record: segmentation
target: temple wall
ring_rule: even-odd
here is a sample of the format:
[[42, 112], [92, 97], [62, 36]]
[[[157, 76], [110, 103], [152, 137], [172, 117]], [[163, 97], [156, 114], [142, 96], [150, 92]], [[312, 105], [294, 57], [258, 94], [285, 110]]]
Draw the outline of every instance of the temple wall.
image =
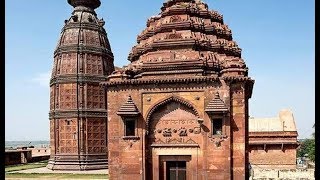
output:
[[[245, 126], [246, 128], [244, 97], [239, 91], [229, 92], [229, 86], [222, 85], [218, 82], [207, 83], [177, 84], [173, 86], [166, 84], [159, 84], [156, 86], [152, 84], [144, 85], [139, 88], [131, 85], [107, 87], [108, 109], [108, 131], [109, 167], [110, 179], [123, 179], [128, 178], [133, 179], [140, 179], [145, 174], [146, 178], [161, 179], [159, 172], [163, 171], [163, 162], [171, 156], [175, 158], [182, 156], [192, 158], [187, 163], [187, 175], [188, 179], [206, 179], [223, 180], [232, 178], [231, 172], [233, 168], [233, 179], [244, 179], [245, 173], [245, 163], [246, 159], [245, 148], [247, 142], [245, 136]], [[173, 145], [169, 147], [149, 147], [151, 144], [145, 135], [147, 122], [146, 122], [149, 111], [160, 102], [168, 98], [174, 96], [190, 102], [198, 113], [200, 118], [204, 120], [201, 131], [197, 133], [199, 124], [194, 123], [182, 125], [188, 127], [188, 130], [194, 128], [194, 131], [188, 131], [187, 137], [181, 137], [174, 135], [170, 138], [163, 138], [156, 133], [156, 138], [161, 137], [159, 140], [165, 142], [170, 145], [173, 141], [178, 140], [177, 144], [184, 144], [182, 147]], [[228, 104], [233, 102], [232, 110], [233, 114], [224, 118], [223, 130], [225, 137], [220, 140], [216, 137], [211, 137], [212, 129], [211, 120], [208, 115], [204, 110], [207, 105], [214, 97], [215, 91], [219, 91], [221, 99]], [[141, 115], [137, 120], [136, 137], [132, 138], [125, 138], [125, 125], [121, 116], [117, 115], [117, 112], [126, 101], [130, 94]], [[161, 129], [175, 127], [174, 125], [161, 125], [156, 124], [156, 130]], [[155, 118], [163, 117], [168, 114], [165, 110], [161, 116], [162, 110], [161, 109], [154, 111], [159, 113]], [[169, 117], [174, 119], [187, 114], [181, 111], [182, 114], [173, 114]], [[188, 141], [198, 145], [198, 147], [193, 147], [185, 143]], [[169, 104], [163, 107], [170, 109], [175, 104]], [[231, 93], [233, 98], [229, 98]], [[234, 121], [233, 125], [230, 120]]]
[[247, 134], [248, 119], [246, 119], [247, 114], [246, 113], [246, 106], [245, 93], [243, 84], [238, 83], [231, 86], [231, 95], [232, 93], [231, 102], [231, 117], [232, 146], [232, 154], [231, 159], [232, 157], [233, 171], [233, 179], [246, 179], [245, 174], [247, 166], [246, 159], [248, 155], [246, 151], [246, 144], [248, 143]]

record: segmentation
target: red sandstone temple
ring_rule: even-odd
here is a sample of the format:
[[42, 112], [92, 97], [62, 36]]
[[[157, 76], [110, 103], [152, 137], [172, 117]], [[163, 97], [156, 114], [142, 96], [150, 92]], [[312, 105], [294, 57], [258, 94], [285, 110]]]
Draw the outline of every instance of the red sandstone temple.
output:
[[106, 98], [104, 88], [99, 84], [107, 80], [107, 76], [114, 71], [113, 60], [113, 56], [105, 29], [102, 27], [105, 23], [102, 19], [98, 19], [94, 9], [100, 6], [100, 0], [68, 0], [68, 3], [74, 7], [72, 15], [65, 23], [60, 36], [57, 47], [54, 53], [54, 60], [50, 85], [50, 135], [51, 157], [47, 168], [58, 170], [76, 170], [99, 169], [108, 167], [107, 144], [107, 121]]
[[102, 19], [98, 19], [94, 10], [100, 6], [100, 0], [67, 0], [74, 7], [74, 11], [69, 19], [65, 21], [57, 48], [54, 53], [54, 62], [50, 87], [50, 123], [51, 157], [47, 168], [55, 170], [81, 170], [109, 168], [109, 175], [111, 180], [134, 179], [171, 179], [213, 179], [217, 180], [234, 179], [249, 179], [249, 148], [251, 153], [249, 138], [257, 140], [257, 146], [266, 146], [258, 139], [261, 134], [249, 133], [248, 101], [251, 96], [254, 82], [248, 75], [248, 69], [241, 55], [241, 50], [233, 39], [231, 31], [223, 21], [223, 16], [215, 11], [209, 10], [208, 6], [200, 0], [169, 0], [164, 3], [159, 14], [148, 19], [147, 26], [137, 38], [137, 45], [133, 47], [128, 58], [129, 64], [122, 68], [114, 68], [113, 57]]
[[128, 58], [131, 64], [121, 69], [113, 72], [103, 84], [106, 89], [107, 96], [109, 175], [111, 179], [216, 179], [247, 179], [249, 158], [248, 153], [248, 100], [251, 96], [254, 81], [248, 75], [248, 70], [241, 56], [241, 50], [233, 39], [231, 31], [224, 23], [222, 15], [215, 11], [209, 10], [207, 5], [201, 1], [187, 0], [171, 0], [164, 3], [159, 14], [148, 19], [147, 26], [137, 38], [138, 44], [132, 48]]

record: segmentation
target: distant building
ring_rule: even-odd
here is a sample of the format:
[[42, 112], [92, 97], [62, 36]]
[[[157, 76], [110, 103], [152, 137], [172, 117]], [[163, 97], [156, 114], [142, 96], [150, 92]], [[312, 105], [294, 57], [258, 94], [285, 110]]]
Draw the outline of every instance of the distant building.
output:
[[32, 159], [32, 154], [31, 150], [27, 149], [20, 149], [16, 150], [5, 150], [5, 163], [6, 167], [8, 165], [22, 164], [25, 164], [31, 161]]
[[290, 110], [281, 110], [278, 117], [268, 118], [249, 118], [249, 160], [252, 166], [258, 168], [296, 168], [296, 158], [298, 143], [297, 137], [298, 135], [293, 114]]
[[36, 148], [20, 147], [22, 148], [12, 149], [6, 149], [5, 152], [5, 165], [11, 165], [24, 164], [33, 162], [37, 162], [45, 160], [48, 160], [50, 156], [50, 148]]

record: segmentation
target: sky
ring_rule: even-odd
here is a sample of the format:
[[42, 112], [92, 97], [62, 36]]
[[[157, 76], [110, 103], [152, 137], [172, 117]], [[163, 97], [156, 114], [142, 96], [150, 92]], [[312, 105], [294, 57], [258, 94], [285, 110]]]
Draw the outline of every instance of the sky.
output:
[[[249, 76], [255, 79], [252, 97], [249, 102], [249, 113], [251, 117], [276, 117], [281, 109], [289, 109], [293, 112], [299, 136], [298, 138], [309, 138], [312, 132], [315, 119], [315, 5], [315, 0], [203, 0], [209, 5], [209, 9], [213, 9], [223, 14], [224, 21], [232, 31], [234, 39], [242, 50], [242, 57], [249, 68]], [[44, 140], [49, 140], [49, 82], [53, 61], [53, 53], [57, 44], [64, 21], [70, 17], [73, 9], [65, 0], [41, 0], [5, 0], [5, 7], [5, 140], [23, 140], [27, 141]], [[127, 58], [131, 49], [136, 43], [136, 37], [146, 26], [146, 21], [150, 16], [158, 14], [164, 0], [101, 0], [102, 4], [96, 11], [99, 18], [103, 18], [106, 22], [105, 26], [115, 59], [115, 65], [121, 67], [128, 64]]]

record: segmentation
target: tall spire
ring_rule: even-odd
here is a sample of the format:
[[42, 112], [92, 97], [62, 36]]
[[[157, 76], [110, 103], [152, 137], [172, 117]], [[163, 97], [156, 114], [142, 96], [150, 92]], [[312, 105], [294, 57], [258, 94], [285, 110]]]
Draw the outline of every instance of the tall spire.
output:
[[100, 0], [68, 0], [68, 3], [74, 7], [81, 6], [88, 7], [94, 9], [98, 8], [101, 4]]
[[106, 138], [107, 121], [106, 96], [103, 88], [98, 83], [106, 81], [108, 75], [115, 70], [113, 63], [114, 59], [106, 32], [103, 27], [104, 21], [98, 18], [94, 10], [101, 5], [100, 0], [68, 0], [67, 2], [74, 7], [71, 18], [65, 21], [54, 55], [52, 73], [50, 81], [50, 111], [49, 115], [50, 123], [50, 137], [51, 155], [47, 168], [55, 170], [73, 170], [104, 169], [108, 168], [108, 158]]

